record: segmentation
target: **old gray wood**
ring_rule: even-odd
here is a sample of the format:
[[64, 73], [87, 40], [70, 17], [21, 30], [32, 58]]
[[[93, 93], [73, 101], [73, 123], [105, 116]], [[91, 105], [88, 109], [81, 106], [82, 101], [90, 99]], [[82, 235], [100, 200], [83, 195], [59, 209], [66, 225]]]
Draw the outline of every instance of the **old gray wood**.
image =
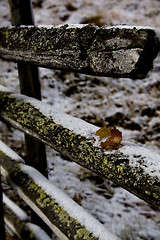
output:
[[151, 70], [153, 62], [159, 51], [160, 44], [156, 34], [153, 29], [130, 27], [105, 27], [101, 28], [91, 25], [66, 25], [68, 24], [57, 27], [52, 26], [50, 27], [27, 26], [17, 27], [6, 27], [0, 28], [0, 57], [4, 58], [4, 59], [18, 62], [22, 61], [35, 64], [44, 67], [79, 72], [94, 75], [117, 77], [144, 78], [149, 71]]
[[[3, 176], [17, 192], [22, 199], [36, 212], [58, 237], [62, 240], [83, 240], [87, 239], [94, 240], [102, 240], [106, 235], [105, 239], [112, 240], [119, 240], [119, 238], [115, 236], [106, 229], [101, 223], [96, 220], [86, 212], [82, 208], [59, 189], [57, 187], [50, 183], [48, 179], [47, 179], [35, 169], [31, 167], [24, 164], [20, 159], [19, 160], [9, 157], [0, 147], [0, 165], [2, 169], [2, 174]], [[16, 227], [20, 237], [24, 234], [26, 235], [21, 239], [30, 239], [27, 236], [28, 232], [23, 221], [19, 222], [17, 216], [12, 214], [12, 222], [17, 221]], [[97, 224], [98, 229], [103, 232], [104, 236], [99, 236], [99, 231], [94, 231], [92, 226], [93, 222]], [[68, 205], [75, 211], [79, 212], [79, 216], [77, 213], [77, 218], [74, 217], [72, 211], [68, 209]], [[81, 214], [83, 215], [83, 223], [82, 219]], [[35, 239], [33, 235], [33, 239]]]
[[[41, 92], [40, 79], [39, 74], [38, 67], [32, 64], [33, 63], [18, 62], [17, 66], [18, 70], [19, 79], [20, 87], [20, 92], [25, 95], [41, 100]], [[27, 135], [25, 135], [26, 153], [26, 161], [29, 165], [33, 166], [46, 176], [47, 173], [47, 163], [46, 156], [45, 145], [37, 140]], [[10, 11], [11, 15], [11, 19], [12, 25], [16, 26], [25, 25], [34, 25], [34, 19], [31, 0], [27, 0], [23, 1], [19, 0], [9, 0]]]
[[[32, 223], [30, 217], [17, 205], [13, 202], [4, 194], [3, 195], [4, 202], [2, 205], [4, 209], [4, 217], [6, 225], [20, 238], [18, 239], [29, 240], [42, 240], [42, 237], [43, 235], [46, 240], [52, 240], [49, 237], [41, 228], [36, 225]], [[0, 157], [1, 159], [1, 155]]]
[[[60, 113], [59, 118], [59, 123], [56, 117], [56, 112], [52, 112], [52, 108], [40, 101], [22, 96], [17, 95], [4, 91], [0, 91], [0, 107], [1, 111], [0, 116], [17, 128], [49, 145], [51, 147], [60, 152], [60, 153], [86, 168], [114, 182], [160, 210], [160, 166], [156, 163], [160, 161], [160, 155], [154, 153], [148, 150], [146, 155], [146, 150], [138, 146], [127, 145], [126, 143], [116, 150], [105, 152], [99, 147], [95, 145], [95, 140], [97, 127], [79, 119]], [[79, 127], [78, 133], [74, 131], [75, 126]], [[149, 162], [147, 159], [147, 154], [151, 156]], [[50, 114], [48, 116], [48, 109]], [[130, 149], [127, 152], [126, 149]]]

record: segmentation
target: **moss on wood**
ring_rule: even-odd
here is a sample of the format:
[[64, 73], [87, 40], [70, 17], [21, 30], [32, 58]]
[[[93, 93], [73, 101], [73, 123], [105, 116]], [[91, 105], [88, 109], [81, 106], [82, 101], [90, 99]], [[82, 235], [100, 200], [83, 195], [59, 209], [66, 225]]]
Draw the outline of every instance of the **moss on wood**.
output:
[[[20, 239], [27, 240], [37, 240], [41, 239], [37, 236], [36, 235], [36, 231], [34, 232], [35, 231], [31, 229], [30, 225], [28, 225], [28, 223], [30, 224], [30, 220], [28, 216], [27, 218], [27, 214], [25, 219], [21, 219], [14, 210], [14, 208], [12, 209], [8, 204], [4, 203], [3, 205], [4, 209], [4, 216], [6, 224]], [[40, 231], [38, 230], [42, 231], [39, 227], [35, 225], [34, 224], [34, 228], [36, 226], [37, 229], [35, 230]], [[50, 238], [46, 235], [48, 238], [48, 239]], [[16, 204], [15, 206], [17, 207]]]
[[[3, 153], [0, 153], [0, 164], [7, 173], [7, 180], [15, 189], [19, 189], [18, 192], [22, 198], [24, 195], [26, 203], [44, 219], [44, 222], [47, 218], [47, 222], [53, 231], [55, 230], [55, 227], [69, 239], [78, 240], [86, 239], [93, 240], [99, 240], [93, 233], [88, 231], [86, 227], [80, 223], [77, 219], [73, 218], [61, 205], [53, 196], [49, 196], [41, 187], [38, 183], [34, 181], [32, 177], [25, 173], [21, 167], [25, 165], [22, 163], [17, 163], [13, 160], [8, 157]], [[21, 225], [23, 225], [22, 221], [19, 229], [21, 236], [23, 235], [22, 228], [21, 230]], [[17, 217], [13, 220], [16, 221]], [[36, 170], [34, 170], [34, 171], [36, 175]], [[119, 239], [115, 237], [114, 239]], [[65, 199], [62, 200], [65, 202]]]
[[48, 28], [44, 27], [6, 27], [0, 28], [0, 56], [6, 59], [16, 61], [23, 61], [33, 63], [41, 66], [80, 72], [95, 75], [119, 77], [144, 78], [148, 72], [152, 67], [152, 62], [157, 55], [159, 50], [159, 42], [157, 37], [155, 31], [151, 29], [125, 28], [114, 27], [110, 28], [100, 28], [92, 25], [70, 26], [66, 24], [60, 27], [52, 27]]
[[[12, 124], [28, 134], [29, 134], [39, 139], [72, 160], [86, 168], [100, 175], [113, 181], [124, 188], [153, 205], [160, 210], [160, 191], [159, 187], [160, 183], [160, 178], [147, 175], [140, 164], [134, 168], [129, 164], [129, 157], [118, 150], [106, 154], [99, 148], [94, 146], [94, 141], [83, 136], [77, 135], [69, 129], [63, 127], [62, 125], [55, 123], [53, 119], [44, 115], [37, 109], [28, 102], [22, 100], [24, 99], [17, 98], [13, 95], [7, 92], [0, 92], [0, 103], [1, 115]], [[139, 162], [143, 162], [143, 156], [139, 156]]]

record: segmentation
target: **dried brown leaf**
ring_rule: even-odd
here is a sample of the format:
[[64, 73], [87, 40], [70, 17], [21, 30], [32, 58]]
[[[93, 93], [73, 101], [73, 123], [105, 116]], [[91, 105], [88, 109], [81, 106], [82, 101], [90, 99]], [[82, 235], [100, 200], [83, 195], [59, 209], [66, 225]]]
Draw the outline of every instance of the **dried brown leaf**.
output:
[[[104, 127], [102, 128], [100, 128], [96, 133], [96, 135], [100, 136], [100, 140], [101, 139], [105, 137], [110, 136], [105, 142], [101, 142], [101, 144], [100, 145], [103, 150], [111, 150], [116, 149], [120, 146], [122, 139], [122, 132], [121, 132], [115, 127], [109, 131], [108, 132], [108, 128]], [[110, 135], [109, 133], [110, 131]]]

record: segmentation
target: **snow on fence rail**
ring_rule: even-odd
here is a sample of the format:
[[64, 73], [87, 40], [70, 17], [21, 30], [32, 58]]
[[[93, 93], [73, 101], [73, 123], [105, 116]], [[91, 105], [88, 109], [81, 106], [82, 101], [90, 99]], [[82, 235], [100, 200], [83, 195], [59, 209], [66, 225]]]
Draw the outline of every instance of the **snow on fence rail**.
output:
[[38, 26], [0, 27], [0, 57], [4, 58], [4, 59], [18, 62], [21, 61], [35, 64], [39, 66], [57, 69], [62, 69], [71, 71], [75, 71], [88, 74], [105, 76], [116, 77], [144, 78], [152, 67], [152, 64], [160, 49], [159, 39], [159, 35], [158, 31], [152, 28], [119, 26], [111, 27], [99, 27], [91, 25], [67, 25], [44, 27]]
[[30, 217], [19, 207], [4, 194], [3, 193], [4, 211], [4, 216], [5, 222], [9, 227], [20, 239], [27, 240], [51, 240], [51, 238], [38, 226], [30, 222]]
[[97, 127], [82, 120], [53, 110], [52, 107], [37, 100], [21, 95], [17, 95], [10, 92], [5, 87], [0, 87], [0, 110], [1, 108], [0, 116], [17, 128], [30, 135], [40, 140], [82, 166], [106, 178], [111, 180], [120, 186], [134, 194], [160, 210], [160, 155], [156, 154], [149, 150], [139, 146], [123, 142], [119, 149], [110, 151], [103, 151], [100, 147], [100, 143], [96, 136]]
[[[61, 240], [65, 239], [76, 240], [88, 239], [93, 240], [118, 240], [118, 238], [111, 233], [99, 222], [89, 214], [86, 211], [59, 189], [51, 183], [41, 174], [37, 170], [32, 167], [25, 165], [23, 160], [10, 149], [4, 143], [0, 141], [0, 163], [3, 177], [7, 180], [14, 189], [16, 189], [20, 197], [36, 212], [57, 235]], [[19, 217], [15, 216], [15, 212], [12, 218], [12, 221], [9, 217], [9, 227], [11, 224], [12, 230], [14, 225], [16, 225], [16, 231], [20, 230], [18, 233], [24, 240], [29, 238], [22, 237], [25, 231], [31, 230], [33, 235], [38, 235], [36, 239], [40, 239], [47, 240], [49, 239], [48, 236], [42, 233], [41, 238], [32, 224], [27, 224], [22, 231], [22, 226], [26, 220], [23, 212], [21, 215], [19, 211], [18, 212]], [[11, 210], [6, 211], [14, 211], [16, 207], [10, 206]], [[12, 204], [4, 200], [5, 204], [10, 205]], [[20, 219], [20, 223], [17, 224], [17, 218]], [[17, 210], [15, 211], [17, 214]]]

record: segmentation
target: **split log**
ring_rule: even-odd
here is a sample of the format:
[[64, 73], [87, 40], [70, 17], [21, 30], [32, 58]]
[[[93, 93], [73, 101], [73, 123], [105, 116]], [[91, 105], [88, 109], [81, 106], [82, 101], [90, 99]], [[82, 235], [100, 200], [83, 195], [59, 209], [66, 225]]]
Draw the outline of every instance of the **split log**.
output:
[[100, 142], [95, 143], [97, 127], [84, 121], [59, 112], [53, 111], [52, 107], [37, 100], [20, 95], [16, 95], [9, 92], [4, 87], [0, 87], [0, 107], [1, 111], [0, 113], [1, 117], [16, 127], [28, 134], [31, 135], [40, 140], [82, 166], [112, 181], [160, 210], [160, 156], [152, 151], [139, 146], [126, 143], [123, 144], [119, 149], [110, 151], [103, 151], [100, 147]]
[[101, 28], [91, 25], [66, 25], [51, 27], [26, 26], [16, 27], [4, 27], [0, 28], [0, 55], [3, 59], [19, 62], [21, 61], [35, 64], [39, 66], [50, 68], [79, 72], [87, 74], [104, 76], [117, 77], [145, 78], [146, 74], [151, 70], [154, 58], [157, 56], [160, 48], [160, 44], [155, 30], [151, 28], [118, 26], [112, 27], [105, 27]]
[[21, 239], [26, 240], [51, 240], [51, 239], [41, 228], [36, 225], [31, 223], [30, 220], [29, 216], [18, 206], [13, 202], [4, 194], [3, 193], [4, 211], [4, 217], [6, 225]]
[[19, 156], [15, 156], [15, 153], [7, 147], [4, 143], [0, 142], [0, 163], [2, 170], [2, 174], [5, 179], [9, 182], [11, 186], [16, 189], [18, 194], [41, 218], [61, 240], [66, 240], [68, 239], [73, 240], [77, 239], [78, 240], [88, 239], [93, 240], [118, 240], [118, 238], [108, 231], [106, 230], [104, 226], [89, 214], [81, 207], [53, 184], [35, 169], [32, 167], [25, 165], [22, 160]]

